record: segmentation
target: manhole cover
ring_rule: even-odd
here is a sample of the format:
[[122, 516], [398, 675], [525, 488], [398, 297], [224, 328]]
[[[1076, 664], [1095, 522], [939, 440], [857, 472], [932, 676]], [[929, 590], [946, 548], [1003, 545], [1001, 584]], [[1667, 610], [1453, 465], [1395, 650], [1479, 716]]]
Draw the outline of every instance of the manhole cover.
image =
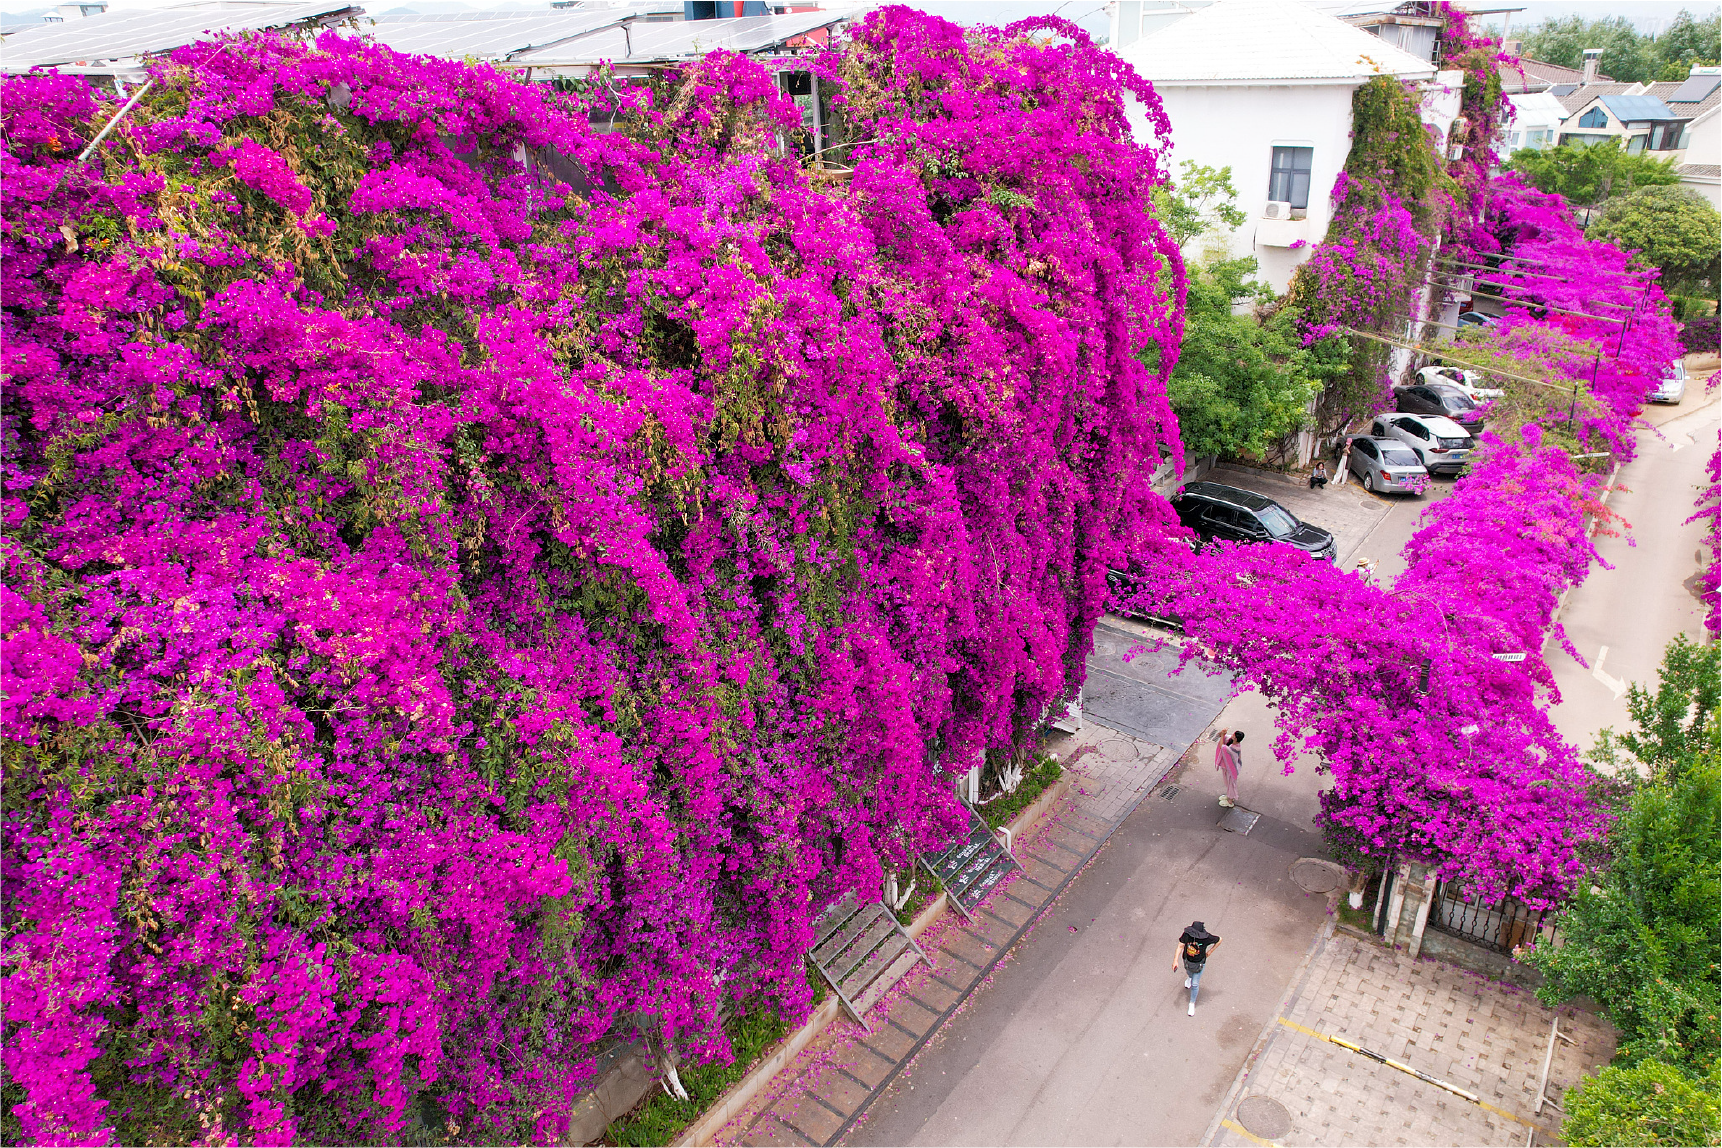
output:
[[1310, 893], [1327, 893], [1339, 888], [1346, 883], [1346, 873], [1342, 867], [1332, 862], [1316, 858], [1301, 858], [1291, 866], [1291, 878], [1301, 888]]
[[1269, 1140], [1281, 1138], [1290, 1133], [1292, 1126], [1290, 1114], [1284, 1105], [1264, 1095], [1256, 1094], [1247, 1097], [1238, 1104], [1236, 1111], [1237, 1120], [1245, 1129], [1254, 1135]]
[[1168, 785], [1161, 790], [1160, 796], [1169, 801], [1175, 798], [1180, 791], [1179, 785]]

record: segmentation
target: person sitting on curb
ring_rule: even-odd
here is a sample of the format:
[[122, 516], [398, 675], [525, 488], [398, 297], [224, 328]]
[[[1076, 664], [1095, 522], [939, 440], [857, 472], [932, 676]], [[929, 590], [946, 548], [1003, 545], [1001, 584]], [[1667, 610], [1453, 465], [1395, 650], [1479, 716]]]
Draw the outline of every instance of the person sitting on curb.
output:
[[1180, 936], [1173, 966], [1173, 972], [1178, 971], [1180, 960], [1186, 973], [1185, 984], [1189, 991], [1188, 1015], [1193, 1016], [1199, 991], [1199, 985], [1208, 954], [1219, 946], [1222, 940], [1219, 936], [1208, 933], [1203, 921], [1194, 921]]

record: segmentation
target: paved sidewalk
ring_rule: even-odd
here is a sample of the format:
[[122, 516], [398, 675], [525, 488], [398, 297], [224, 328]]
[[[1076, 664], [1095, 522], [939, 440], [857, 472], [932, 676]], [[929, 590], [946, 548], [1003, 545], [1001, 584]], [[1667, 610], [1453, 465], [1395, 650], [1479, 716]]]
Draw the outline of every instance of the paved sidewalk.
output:
[[1069, 797], [1015, 852], [1026, 870], [991, 894], [971, 922], [965, 923], [952, 911], [920, 937], [933, 966], [918, 964], [868, 1013], [868, 1033], [845, 1017], [831, 1024], [713, 1140], [719, 1145], [828, 1145], [844, 1134], [977, 987], [985, 983], [998, 962], [1102, 846], [1115, 827], [1177, 760], [1175, 751], [1091, 725], [1073, 738], [1062, 756], [1075, 781]]
[[[1553, 1099], [1612, 1058], [1615, 1040], [1611, 1026], [1597, 1016], [1567, 1006], [1551, 1011], [1528, 992], [1487, 979], [1436, 959], [1417, 959], [1343, 933], [1329, 933], [1318, 941], [1305, 972], [1263, 1034], [1203, 1143], [1224, 1148], [1274, 1143], [1328, 1146], [1518, 1145], [1554, 1142], [1561, 1116], [1547, 1106], [1535, 1115], [1536, 1094], [1554, 1018], [1575, 1043], [1557, 1042], [1549, 1079]], [[1479, 1104], [1312, 1034], [1343, 1038], [1477, 1095]]]

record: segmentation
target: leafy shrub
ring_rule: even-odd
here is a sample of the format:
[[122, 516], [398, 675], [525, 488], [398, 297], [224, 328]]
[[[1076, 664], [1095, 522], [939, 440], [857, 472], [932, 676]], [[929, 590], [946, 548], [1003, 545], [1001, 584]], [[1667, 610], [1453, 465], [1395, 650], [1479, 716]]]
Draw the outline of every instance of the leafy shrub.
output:
[[1612, 1148], [1616, 1146], [1699, 1146], [1719, 1143], [1718, 1089], [1714, 1075], [1702, 1084], [1668, 1064], [1647, 1059], [1634, 1065], [1611, 1065], [1566, 1094], [1562, 1138], [1573, 1148]]
[[1680, 333], [1681, 348], [1688, 354], [1714, 354], [1722, 349], [1722, 321], [1715, 314], [1707, 317], [1692, 319], [1686, 323]]

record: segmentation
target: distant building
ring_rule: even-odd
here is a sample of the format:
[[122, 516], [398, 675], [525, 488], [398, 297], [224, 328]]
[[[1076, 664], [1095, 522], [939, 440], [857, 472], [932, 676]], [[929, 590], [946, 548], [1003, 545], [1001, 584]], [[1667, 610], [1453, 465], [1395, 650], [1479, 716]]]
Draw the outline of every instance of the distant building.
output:
[[[1377, 74], [1425, 83], [1425, 118], [1444, 139], [1458, 110], [1461, 73], [1437, 73], [1432, 63], [1308, 5], [1267, 0], [1218, 0], [1123, 46], [1118, 52], [1158, 93], [1172, 122], [1171, 173], [1186, 159], [1217, 168], [1229, 166], [1246, 222], [1231, 236], [1231, 254], [1256, 256], [1264, 279], [1277, 293], [1287, 289], [1293, 271], [1325, 236], [1331, 212], [1331, 191], [1350, 151], [1353, 92]], [[1132, 113], [1138, 134], [1146, 136], [1147, 124], [1140, 111]]]
[[1511, 122], [1506, 125], [1504, 146], [1507, 153], [1525, 148], [1544, 150], [1555, 146], [1561, 125], [1567, 116], [1566, 110], [1558, 97], [1547, 91], [1515, 94], [1508, 96], [1514, 112]]

